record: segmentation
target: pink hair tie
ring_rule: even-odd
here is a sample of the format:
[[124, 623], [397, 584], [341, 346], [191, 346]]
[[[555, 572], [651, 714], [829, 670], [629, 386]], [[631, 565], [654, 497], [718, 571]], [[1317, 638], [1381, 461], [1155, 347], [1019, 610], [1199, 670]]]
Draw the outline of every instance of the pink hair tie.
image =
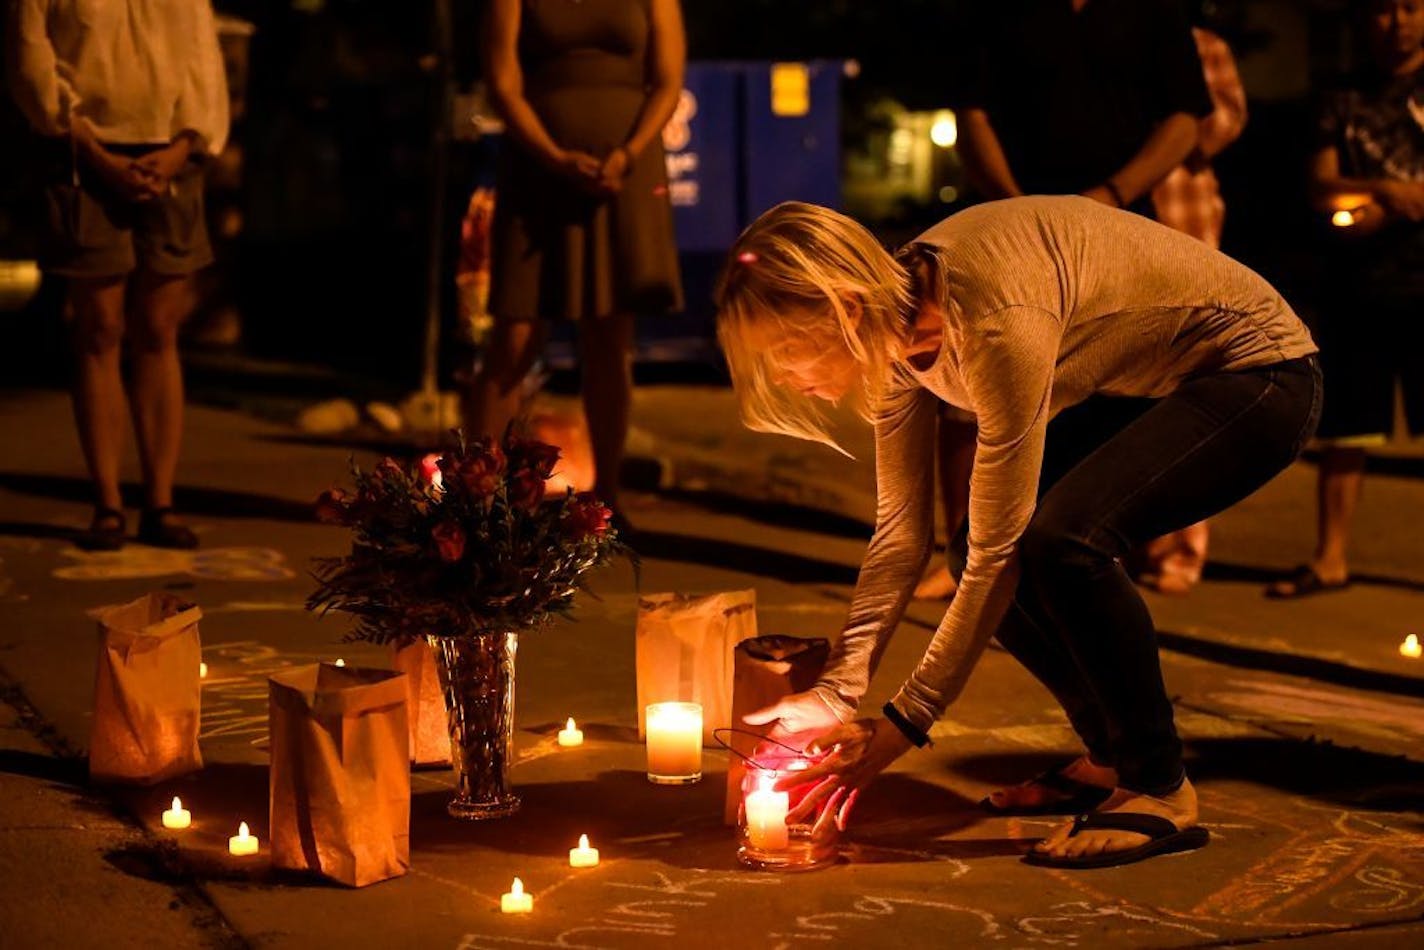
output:
[[754, 252], [750, 251], [745, 251], [737, 254], [737, 259], [740, 263], [747, 264], [755, 263], [758, 259], [758, 255]]

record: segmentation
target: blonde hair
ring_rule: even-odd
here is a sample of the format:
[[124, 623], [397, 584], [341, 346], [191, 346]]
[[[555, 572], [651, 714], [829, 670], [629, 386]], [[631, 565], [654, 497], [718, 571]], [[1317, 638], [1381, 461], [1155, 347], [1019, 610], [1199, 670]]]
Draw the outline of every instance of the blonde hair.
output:
[[818, 346], [842, 345], [861, 368], [859, 386], [852, 393], [859, 416], [873, 422], [886, 383], [907, 342], [915, 299], [910, 272], [885, 250], [867, 229], [847, 216], [821, 206], [787, 201], [765, 212], [744, 231], [733, 246], [715, 290], [718, 337], [729, 366], [743, 421], [749, 428], [821, 442], [843, 452], [830, 433], [829, 421], [815, 398], [778, 382], [777, 348], [764, 345], [768, 332], [776, 339], [800, 339]]

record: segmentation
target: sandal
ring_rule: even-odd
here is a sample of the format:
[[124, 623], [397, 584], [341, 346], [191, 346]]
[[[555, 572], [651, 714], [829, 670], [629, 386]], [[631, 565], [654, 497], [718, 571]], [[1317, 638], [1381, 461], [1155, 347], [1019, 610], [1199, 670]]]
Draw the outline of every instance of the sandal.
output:
[[1270, 586], [1263, 593], [1268, 599], [1295, 599], [1344, 589], [1352, 585], [1349, 577], [1341, 581], [1326, 581], [1309, 565], [1301, 565], [1280, 581], [1292, 585], [1290, 591], [1283, 591]]
[[74, 539], [75, 545], [84, 551], [115, 551], [123, 548], [127, 527], [126, 519], [122, 511], [114, 508], [99, 506], [95, 510], [89, 526], [86, 530], [78, 533]]
[[1137, 862], [1152, 857], [1198, 849], [1206, 845], [1210, 836], [1206, 828], [1198, 826], [1180, 830], [1170, 821], [1154, 814], [1124, 813], [1097, 813], [1080, 816], [1075, 820], [1070, 838], [1085, 830], [1121, 830], [1148, 836], [1150, 840], [1137, 847], [1076, 857], [1058, 857], [1032, 850], [1022, 860], [1033, 866], [1068, 869], [1087, 869], [1119, 866]]
[[988, 796], [980, 801], [979, 806], [991, 815], [1024, 817], [1050, 815], [1069, 815], [1087, 812], [1101, 805], [1112, 793], [1114, 789], [1089, 784], [1070, 778], [1062, 773], [1072, 762], [1048, 770], [1023, 785], [1039, 785], [1065, 796], [1036, 806], [1018, 808], [995, 806]]
[[148, 508], [142, 513], [137, 536], [140, 542], [154, 547], [185, 550], [198, 548], [199, 540], [197, 535], [178, 518], [172, 507]]

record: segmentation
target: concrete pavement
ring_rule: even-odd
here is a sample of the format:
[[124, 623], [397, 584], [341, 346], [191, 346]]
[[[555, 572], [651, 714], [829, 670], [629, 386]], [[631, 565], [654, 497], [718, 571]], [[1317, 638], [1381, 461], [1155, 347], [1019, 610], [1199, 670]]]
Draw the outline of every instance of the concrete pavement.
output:
[[[936, 747], [903, 758], [864, 801], [840, 866], [804, 876], [761, 875], [737, 867], [732, 834], [719, 824], [722, 758], [709, 750], [705, 782], [683, 790], [648, 786], [635, 727], [631, 636], [636, 599], [631, 572], [621, 565], [592, 578], [601, 600], [584, 599], [576, 621], [528, 636], [521, 645], [516, 780], [526, 805], [515, 818], [465, 825], [444, 815], [448, 775], [421, 771], [413, 777], [411, 874], [359, 891], [288, 879], [226, 857], [222, 844], [240, 819], [266, 840], [266, 675], [278, 668], [322, 658], [384, 666], [383, 651], [342, 643], [340, 619], [317, 620], [303, 610], [309, 558], [339, 551], [343, 535], [306, 519], [308, 499], [344, 472], [347, 446], [304, 441], [286, 427], [234, 412], [197, 407], [191, 414], [179, 504], [193, 513], [205, 545], [195, 556], [131, 547], [113, 557], [74, 552], [63, 535], [86, 521], [84, 479], [61, 394], [24, 392], [0, 395], [0, 443], [13, 447], [0, 471], [0, 666], [58, 741], [82, 750], [92, 689], [93, 631], [83, 609], [158, 589], [177, 589], [204, 606], [204, 771], [154, 789], [114, 793], [107, 801], [143, 826], [138, 852], [157, 857], [112, 876], [120, 890], [68, 893], [70, 931], [41, 946], [74, 945], [117, 900], [148, 907], [139, 886], [186, 887], [201, 911], [173, 932], [149, 913], [141, 922], [113, 919], [112, 932], [148, 934], [152, 946], [211, 946], [208, 907], [241, 943], [263, 947], [758, 946], [1222, 947], [1270, 940], [1347, 947], [1415, 946], [1424, 940], [1423, 701], [1409, 691], [1418, 669], [1390, 657], [1406, 623], [1423, 616], [1409, 529], [1398, 515], [1424, 504], [1424, 486], [1406, 477], [1373, 485], [1363, 513], [1361, 569], [1401, 583], [1364, 587], [1279, 615], [1255, 611], [1253, 570], [1291, 564], [1308, 542], [1309, 471], [1293, 471], [1219, 524], [1216, 552], [1239, 570], [1154, 609], [1185, 646], [1239, 639], [1239, 655], [1168, 651], [1164, 660], [1214, 843], [1202, 852], [1130, 868], [1078, 874], [1035, 871], [1016, 860], [1046, 822], [982, 818], [972, 804], [996, 783], [1019, 780], [1073, 750], [1072, 738], [1050, 698], [1005, 655], [991, 649], [954, 713], [936, 728]], [[864, 542], [865, 467], [732, 427], [725, 391], [662, 388], [639, 391], [634, 452], [660, 460], [661, 487], [632, 496], [630, 514], [643, 532], [643, 590], [758, 588], [761, 631], [826, 636], [838, 627]], [[0, 894], [23, 879], [55, 894], [65, 872], [28, 857], [80, 837], [78, 862], [100, 863], [112, 846], [104, 836], [56, 830], [23, 840], [9, 832], [0, 854]], [[917, 604], [890, 647], [868, 704], [882, 703], [916, 660], [939, 609]], [[535, 914], [517, 921], [497, 913], [498, 896], [518, 873], [535, 896]], [[194, 810], [196, 828], [180, 837], [162, 831], [157, 817], [174, 793]], [[581, 832], [604, 850], [600, 868], [575, 873], [563, 858]], [[1321, 662], [1315, 676], [1288, 675], [1261, 660], [1300, 649]], [[552, 736], [567, 715], [577, 715], [590, 741], [580, 750], [559, 750]], [[9, 933], [39, 906], [0, 903], [0, 932]], [[1353, 671], [1379, 675], [1362, 689], [1339, 680]], [[16, 824], [9, 799], [0, 830]]]

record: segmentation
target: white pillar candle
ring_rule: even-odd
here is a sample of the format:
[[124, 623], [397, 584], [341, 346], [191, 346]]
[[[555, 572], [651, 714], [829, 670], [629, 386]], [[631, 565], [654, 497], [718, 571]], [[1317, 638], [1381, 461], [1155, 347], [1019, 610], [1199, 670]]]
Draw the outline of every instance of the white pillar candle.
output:
[[172, 799], [171, 808], [162, 814], [162, 823], [165, 828], [179, 830], [188, 828], [191, 823], [191, 815], [190, 811], [183, 809], [180, 798], [176, 796]]
[[575, 721], [571, 716], [567, 721], [565, 728], [558, 733], [558, 745], [562, 747], [571, 747], [580, 746], [583, 742], [583, 732], [576, 727]]
[[702, 727], [702, 708], [699, 704], [682, 702], [651, 703], [646, 709], [648, 780], [658, 784], [690, 784], [701, 779]]
[[241, 822], [237, 836], [229, 837], [229, 851], [231, 855], [244, 856], [258, 854], [259, 844], [258, 838], [250, 834], [247, 822]]
[[1424, 648], [1421, 648], [1421, 644], [1418, 635], [1414, 634], [1409, 634], [1400, 646], [1399, 651], [1403, 657], [1418, 659], [1424, 652]]
[[532, 895], [525, 893], [521, 879], [515, 876], [512, 883], [511, 892], [501, 895], [501, 911], [506, 914], [519, 913], [532, 913]]
[[751, 845], [760, 850], [777, 851], [786, 849], [789, 843], [789, 831], [786, 821], [789, 808], [789, 793], [773, 791], [774, 775], [763, 773], [758, 779], [757, 787], [745, 796], [744, 807], [748, 839]]
[[578, 868], [595, 867], [599, 862], [599, 850], [589, 846], [588, 835], [580, 835], [578, 846], [569, 852], [569, 863], [571, 867]]

